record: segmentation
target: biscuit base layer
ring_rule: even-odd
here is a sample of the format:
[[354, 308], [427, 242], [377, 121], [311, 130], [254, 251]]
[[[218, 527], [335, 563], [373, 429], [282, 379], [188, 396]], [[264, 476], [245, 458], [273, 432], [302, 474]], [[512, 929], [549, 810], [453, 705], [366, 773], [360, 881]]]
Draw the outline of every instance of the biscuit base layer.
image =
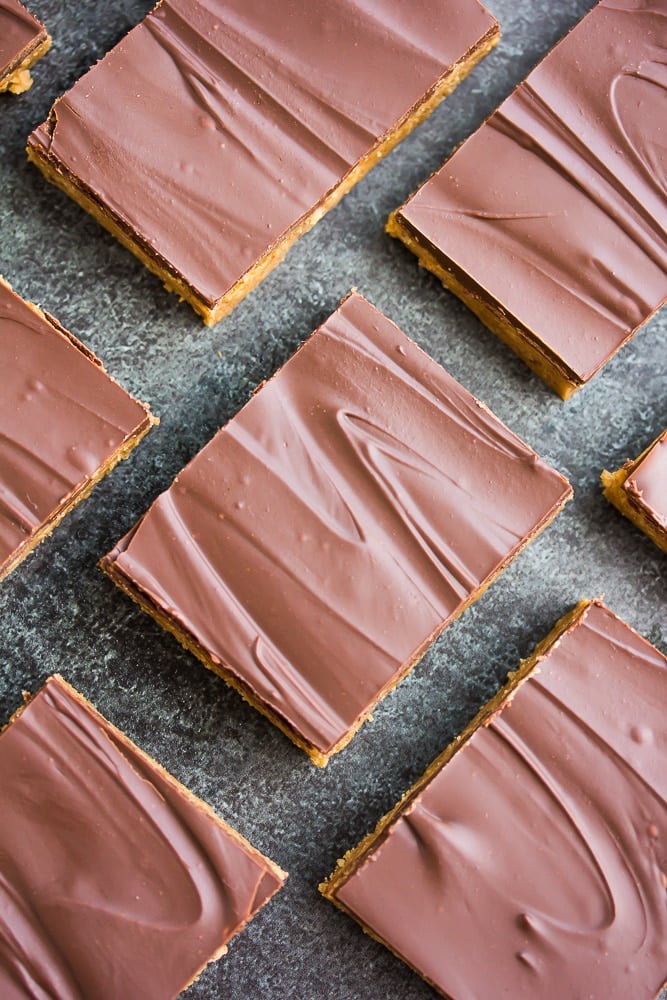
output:
[[98, 565], [123, 592], [137, 603], [140, 608], [177, 639], [179, 643], [241, 695], [245, 701], [263, 715], [298, 747], [306, 752], [316, 766], [325, 767], [332, 756], [344, 749], [365, 722], [369, 719], [377, 706], [413, 669], [438, 635], [478, 599], [518, 554], [551, 523], [571, 498], [571, 491], [541, 522], [483, 583], [480, 587], [473, 591], [465, 602], [429, 636], [399, 673], [379, 691], [369, 708], [357, 718], [345, 735], [328, 752], [324, 752], [301, 737], [289, 723], [257, 697], [253, 691], [222, 663], [213, 658], [191, 633], [168, 615], [149, 598], [119, 570], [109, 556], [102, 557]]
[[404, 116], [393, 131], [380, 140], [329, 192], [310, 212], [300, 218], [271, 249], [243, 274], [220, 299], [214, 302], [204, 300], [183, 276], [174, 271], [165, 260], [156, 256], [119, 217], [113, 214], [74, 176], [60, 169], [56, 161], [37, 146], [29, 145], [27, 149], [28, 158], [41, 170], [47, 180], [61, 189], [90, 214], [153, 273], [159, 277], [166, 289], [191, 305], [209, 327], [214, 325], [231, 312], [239, 302], [281, 262], [293, 244], [316, 224], [380, 160], [386, 155], [432, 112], [441, 101], [452, 92], [485, 55], [495, 47], [500, 37], [499, 27], [495, 26], [458, 62], [440, 79], [419, 104]]
[[26, 92], [32, 86], [33, 82], [30, 70], [38, 60], [42, 58], [50, 49], [52, 42], [51, 36], [47, 35], [38, 39], [36, 45], [27, 52], [22, 54], [22, 58], [18, 64], [10, 67], [0, 81], [0, 93], [9, 92], [16, 95]]
[[451, 270], [446, 267], [431, 250], [420, 243], [411, 231], [402, 222], [399, 211], [390, 215], [386, 227], [386, 232], [403, 243], [417, 257], [419, 264], [432, 273], [480, 319], [482, 323], [509, 347], [554, 391], [565, 401], [584, 384], [560, 359], [553, 358], [537, 343], [528, 330], [504, 312], [499, 305], [476, 294]]
[[[409, 804], [447, 763], [468, 741], [478, 729], [488, 724], [512, 699], [521, 685], [539, 666], [539, 662], [556, 642], [571, 628], [592, 602], [583, 599], [576, 607], [561, 618], [544, 640], [539, 643], [529, 657], [520, 663], [516, 671], [509, 674], [507, 682], [495, 696], [482, 708], [468, 725], [429, 766], [424, 773], [402, 797], [396, 805], [380, 819], [374, 830], [339, 860], [334, 871], [319, 887], [320, 893], [349, 916], [361, 923], [336, 897], [336, 889], [349, 878], [365, 859], [380, 843], [386, 830], [403, 812]], [[364, 932], [385, 946], [404, 963], [405, 958], [397, 952], [384, 940], [361, 922]], [[418, 970], [411, 966], [416, 973], [421, 975]]]
[[641, 506], [635, 504], [624, 488], [624, 484], [655, 445], [661, 436], [651, 443], [637, 459], [628, 461], [619, 469], [614, 472], [609, 472], [605, 470], [600, 474], [605, 498], [639, 529], [646, 534], [655, 545], [662, 551], [667, 553], [667, 531], [655, 522]]
[[[159, 424], [159, 419], [152, 414], [146, 404], [142, 404], [146, 414], [145, 422], [117, 448], [98, 469], [77, 488], [71, 492], [46, 521], [37, 528], [18, 549], [13, 552], [5, 563], [0, 566], [0, 582], [7, 576], [43, 541], [47, 538], [70, 511], [90, 495], [95, 485], [107, 475], [121, 461], [127, 458], [137, 445], [153, 426]], [[56, 330], [70, 341], [75, 348], [99, 365], [98, 360], [82, 343], [49, 314], [44, 312], [32, 303], [26, 303], [38, 316], [53, 326]]]

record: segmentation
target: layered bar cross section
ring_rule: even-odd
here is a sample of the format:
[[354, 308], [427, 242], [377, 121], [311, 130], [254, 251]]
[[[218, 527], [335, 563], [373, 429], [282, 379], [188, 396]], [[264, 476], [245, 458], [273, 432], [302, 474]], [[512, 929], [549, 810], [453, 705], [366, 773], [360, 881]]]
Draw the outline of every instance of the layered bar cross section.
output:
[[101, 565], [117, 584], [321, 764], [344, 746], [381, 698], [415, 664], [433, 638], [476, 597], [532, 537], [552, 519], [572, 494], [568, 483], [364, 298], [353, 293], [193, 460]]
[[82, 696], [56, 675], [16, 714], [0, 736], [0, 990], [3, 1000], [24, 1000], [49, 996], [60, 1000], [136, 998], [162, 1000], [177, 996], [210, 961], [224, 952], [228, 942], [279, 889], [286, 875], [94, 710]]
[[499, 39], [498, 24], [477, 0], [306, 0], [161, 0], [151, 13], [54, 105], [49, 120], [30, 136], [28, 154], [49, 178], [88, 210], [209, 323], [215, 323], [281, 260], [291, 244], [341, 198], [365, 173], [437, 105]]
[[599, 602], [583, 602], [548, 638], [370, 836], [348, 854], [320, 890], [450, 1000], [506, 996], [531, 1000], [561, 1000], [565, 997], [654, 1000], [667, 979], [667, 659]]
[[400, 240], [565, 399], [589, 380], [663, 303], [667, 296], [667, 154], [664, 134], [667, 100], [667, 8], [664, 3], [601, 1], [552, 51], [501, 106], [389, 220], [388, 231]]

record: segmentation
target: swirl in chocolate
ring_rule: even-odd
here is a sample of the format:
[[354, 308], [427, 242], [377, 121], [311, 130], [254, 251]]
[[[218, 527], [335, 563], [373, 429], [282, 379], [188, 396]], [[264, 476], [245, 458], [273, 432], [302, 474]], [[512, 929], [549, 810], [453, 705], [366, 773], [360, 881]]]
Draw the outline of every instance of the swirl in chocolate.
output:
[[428, 781], [334, 894], [338, 902], [451, 1000], [476, 1000], [504, 996], [534, 1000], [577, 998], [653, 1000], [667, 979], [667, 736], [664, 708], [667, 703], [667, 660], [601, 604], [589, 605], [502, 710], [480, 727]]
[[175, 996], [281, 886], [278, 871], [100, 716], [59, 678], [54, 676], [0, 736], [0, 991], [3, 1000], [26, 1000], [37, 997], [64, 1000], [117, 1000], [121, 999], [162, 1000]]
[[308, 743], [327, 754], [417, 659], [429, 642], [554, 514], [571, 494], [568, 484], [385, 317], [358, 295], [352, 295], [186, 468], [106, 561], [107, 567], [192, 636], [213, 665], [222, 663], [231, 675]]

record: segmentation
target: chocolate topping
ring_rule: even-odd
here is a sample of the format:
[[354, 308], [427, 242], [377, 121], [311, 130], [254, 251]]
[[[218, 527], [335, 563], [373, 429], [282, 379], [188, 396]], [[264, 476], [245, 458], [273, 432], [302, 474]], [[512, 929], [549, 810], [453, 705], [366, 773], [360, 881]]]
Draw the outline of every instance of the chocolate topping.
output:
[[2, 392], [0, 396], [0, 575], [22, 547], [30, 546], [35, 534], [99, 473], [101, 468], [125, 442], [149, 427], [151, 420], [146, 408], [135, 400], [107, 375], [99, 362], [52, 319], [27, 304], [0, 280], [0, 370], [2, 374]]
[[667, 531], [667, 429], [654, 444], [646, 455], [640, 459], [626, 480], [623, 487], [631, 503], [642, 510], [646, 516], [660, 528]]
[[21, 58], [25, 50], [32, 47], [36, 41], [46, 36], [45, 30], [38, 20], [26, 10], [24, 6], [16, 0], [0, 0], [0, 78], [6, 75]]
[[528, 1000], [561, 1000], [565, 997], [652, 1000], [667, 979], [667, 734], [664, 711], [667, 700], [667, 660], [601, 604], [589, 605], [500, 713], [476, 732], [409, 803], [375, 848], [335, 893], [336, 900], [448, 997], [461, 1000], [506, 996]]
[[667, 298], [667, 168], [664, 133], [667, 79], [664, 54], [667, 47], [667, 8], [663, 0], [604, 0], [573, 29], [487, 121], [399, 211], [398, 221], [476, 296], [494, 302], [526, 336], [557, 362], [574, 382], [585, 382]]
[[197, 640], [210, 665], [222, 665], [241, 685], [312, 747], [328, 754], [417, 659], [428, 643], [570, 497], [570, 485], [360, 295], [351, 295], [284, 367], [194, 459], [106, 560], [107, 568]]
[[59, 678], [54, 676], [0, 736], [0, 995], [6, 1000], [49, 996], [63, 1000], [118, 1000], [122, 997], [161, 1000], [175, 996], [280, 887], [282, 874], [99, 715]]
[[213, 305], [282, 235], [313, 209], [365, 154], [411, 110], [447, 71], [497, 25], [477, 0], [422, 0], [416, 5], [400, 0], [271, 0], [164, 0], [55, 105], [50, 120], [28, 140], [62, 172], [72, 177], [130, 234], [176, 276], [182, 276], [202, 300]]

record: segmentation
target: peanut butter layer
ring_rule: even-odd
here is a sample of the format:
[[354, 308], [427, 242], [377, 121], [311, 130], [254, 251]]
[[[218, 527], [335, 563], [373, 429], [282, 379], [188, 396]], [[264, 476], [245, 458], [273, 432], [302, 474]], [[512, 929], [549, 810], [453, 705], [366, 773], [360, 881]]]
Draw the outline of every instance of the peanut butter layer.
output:
[[48, 50], [52, 42], [43, 25], [17, 0], [0, 0], [0, 93], [7, 91], [17, 94], [28, 90], [33, 83], [29, 70]]
[[59, 1000], [168, 1000], [185, 988], [209, 962], [224, 953], [227, 943], [279, 889], [286, 875], [107, 721], [57, 674], [18, 712], [0, 736], [0, 995], [6, 1000], [49, 997]]
[[53, 107], [49, 120], [29, 137], [29, 155], [50, 179], [77, 200], [210, 323], [216, 322], [283, 257], [289, 246], [446, 95], [499, 38], [497, 23], [477, 0], [427, 0], [413, 5], [400, 0], [274, 0], [164, 0]]
[[0, 278], [0, 370], [3, 382], [0, 397], [0, 579], [16, 566], [92, 488], [120, 460], [126, 457], [155, 422], [147, 406], [135, 400], [105, 372], [99, 360], [50, 316], [22, 299]]
[[570, 485], [366, 300], [353, 293], [178, 476], [137, 525], [102, 562], [107, 574], [208, 666], [219, 673], [321, 765], [345, 745], [379, 701], [417, 661], [433, 638], [472, 602], [531, 538], [554, 517], [571, 495]]
[[507, 997], [543, 1000], [583, 997], [610, 1000], [654, 1000], [667, 980], [667, 741], [663, 711], [667, 700], [667, 659], [599, 602], [584, 602], [562, 620], [501, 691], [370, 836], [348, 854], [320, 890], [451, 1000]]
[[667, 296], [667, 167], [664, 142], [665, 94], [664, 52], [667, 45], [667, 19], [663, 4], [600, 1], [539, 65], [473, 136], [389, 219], [388, 231], [399, 238], [549, 385], [565, 398], [588, 381], [664, 302]]
[[608, 500], [652, 539], [661, 550], [667, 552], [667, 429], [635, 460], [630, 460], [614, 473], [604, 471], [602, 475], [603, 491]]

